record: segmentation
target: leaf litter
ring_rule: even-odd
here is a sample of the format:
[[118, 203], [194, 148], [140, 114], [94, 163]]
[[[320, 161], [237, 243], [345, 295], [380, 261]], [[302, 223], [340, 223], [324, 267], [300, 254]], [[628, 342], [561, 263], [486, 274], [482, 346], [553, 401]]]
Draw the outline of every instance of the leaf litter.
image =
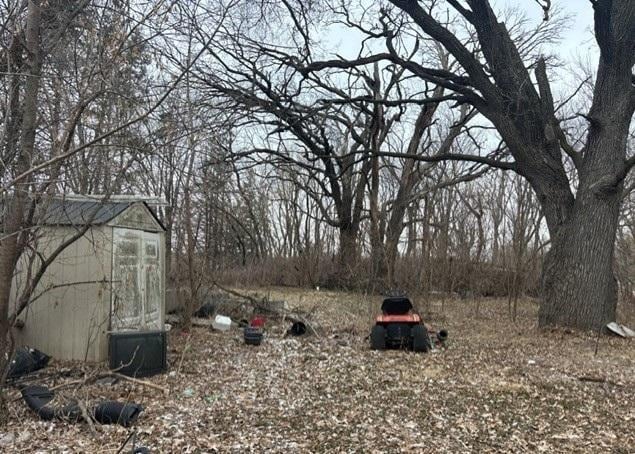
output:
[[[371, 352], [366, 338], [380, 299], [335, 292], [309, 292], [293, 289], [271, 290], [274, 296], [286, 299], [291, 308], [311, 309], [321, 336], [285, 337], [286, 324], [269, 319], [265, 341], [258, 347], [245, 345], [239, 329], [224, 333], [196, 327], [187, 335], [171, 330], [168, 354], [169, 372], [146, 380], [171, 390], [168, 395], [138, 384], [120, 381], [113, 385], [94, 383], [72, 389], [73, 395], [86, 400], [111, 399], [129, 400], [142, 404], [145, 409], [134, 428], [138, 443], [160, 453], [260, 452], [635, 452], [635, 348], [631, 340], [601, 336], [595, 356], [597, 334], [536, 329], [536, 303], [524, 301], [516, 325], [508, 321], [503, 300], [481, 300], [479, 316], [474, 315], [474, 303], [465, 299], [431, 303], [423, 311], [434, 326], [447, 328], [450, 333], [448, 348], [423, 355], [405, 351]], [[0, 452], [117, 452], [130, 431], [119, 426], [95, 426], [95, 436], [86, 425], [60, 421], [41, 422], [12, 391], [10, 426], [0, 431]], [[93, 372], [95, 365], [53, 361], [39, 383], [52, 386], [74, 381]]]

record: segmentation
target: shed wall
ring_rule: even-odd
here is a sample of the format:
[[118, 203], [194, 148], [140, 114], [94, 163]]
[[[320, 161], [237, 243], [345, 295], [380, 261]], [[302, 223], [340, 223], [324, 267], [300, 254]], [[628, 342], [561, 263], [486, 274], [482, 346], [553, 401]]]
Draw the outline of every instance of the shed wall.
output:
[[[104, 361], [107, 357], [107, 332], [109, 328], [112, 232], [112, 228], [105, 226], [94, 226], [82, 237], [66, 248], [48, 269], [34, 295], [42, 294], [19, 318], [24, 321], [24, 328], [15, 332], [18, 343], [35, 347], [56, 358], [86, 361]], [[37, 249], [46, 256], [66, 239], [75, 234], [76, 230], [71, 227], [44, 227], [40, 229], [42, 236]], [[23, 263], [15, 279], [14, 288], [22, 288], [21, 279], [26, 268]]]

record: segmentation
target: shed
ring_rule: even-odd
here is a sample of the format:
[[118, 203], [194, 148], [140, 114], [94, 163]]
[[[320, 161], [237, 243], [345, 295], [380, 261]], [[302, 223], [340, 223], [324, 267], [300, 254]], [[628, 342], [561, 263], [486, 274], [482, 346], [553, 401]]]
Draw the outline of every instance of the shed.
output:
[[[165, 319], [165, 229], [148, 204], [143, 199], [126, 197], [112, 198], [107, 201], [86, 197], [74, 197], [50, 199], [39, 208], [37, 251], [45, 257], [88, 224], [88, 230], [61, 253], [48, 268], [33, 295], [31, 304], [19, 317], [21, 329], [16, 330], [16, 340], [21, 344], [37, 348], [56, 358], [97, 362], [108, 359], [113, 337], [143, 333], [162, 333]], [[23, 260], [18, 266], [14, 281], [14, 300], [29, 270]]]

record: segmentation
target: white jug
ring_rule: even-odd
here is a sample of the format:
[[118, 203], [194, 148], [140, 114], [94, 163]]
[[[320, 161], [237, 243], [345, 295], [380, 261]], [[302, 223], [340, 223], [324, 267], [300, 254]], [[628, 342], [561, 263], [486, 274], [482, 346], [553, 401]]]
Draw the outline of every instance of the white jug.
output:
[[230, 329], [232, 321], [229, 317], [221, 315], [217, 315], [212, 323], [212, 327], [217, 330], [224, 331], [226, 331]]

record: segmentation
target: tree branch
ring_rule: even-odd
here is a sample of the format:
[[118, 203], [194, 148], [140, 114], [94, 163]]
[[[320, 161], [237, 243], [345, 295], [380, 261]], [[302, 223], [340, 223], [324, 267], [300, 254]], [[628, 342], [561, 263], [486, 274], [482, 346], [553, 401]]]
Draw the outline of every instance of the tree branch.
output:
[[506, 162], [482, 156], [475, 155], [453, 154], [454, 153], [439, 154], [431, 156], [424, 156], [417, 154], [413, 154], [394, 152], [384, 152], [377, 153], [381, 156], [411, 159], [418, 161], [427, 162], [456, 161], [462, 161], [473, 162], [483, 164], [503, 170], [519, 171], [516, 162]]
[[[0, 195], [6, 192], [12, 187], [34, 173], [68, 158], [78, 153], [87, 148], [92, 146], [117, 133], [143, 120], [159, 108], [168, 97], [175, 89], [198, 60], [203, 53], [207, 50], [207, 46], [203, 46], [200, 50], [168, 88], [158, 101], [143, 113], [119, 126], [108, 131], [74, 149], [58, 155], [50, 159], [32, 167], [26, 171], [20, 174], [0, 189]], [[215, 35], [213, 34], [208, 43], [209, 46]]]

